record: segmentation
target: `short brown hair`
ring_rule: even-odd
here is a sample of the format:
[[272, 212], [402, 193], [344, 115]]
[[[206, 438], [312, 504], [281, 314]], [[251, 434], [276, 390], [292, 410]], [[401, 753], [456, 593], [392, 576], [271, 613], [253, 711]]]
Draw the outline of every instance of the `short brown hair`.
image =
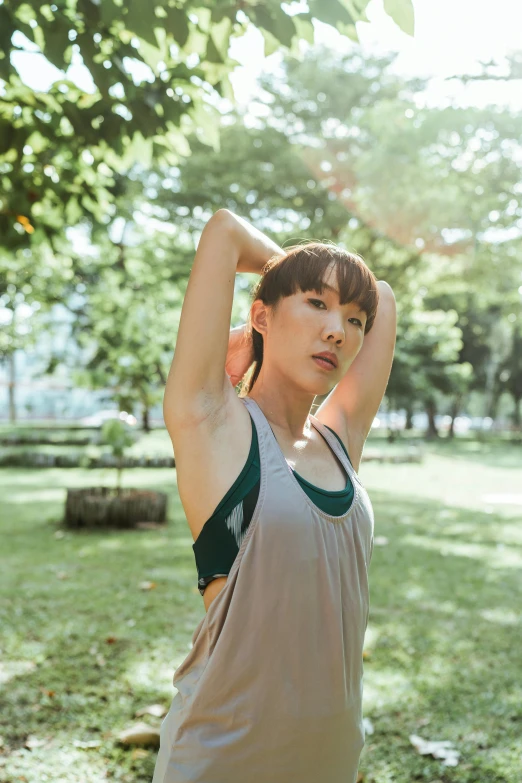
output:
[[[335, 264], [341, 305], [355, 301], [366, 314], [365, 335], [371, 330], [376, 315], [379, 297], [376, 277], [360, 255], [349, 252], [331, 243], [310, 242], [291, 246], [285, 255], [270, 259], [263, 268], [261, 277], [252, 292], [252, 302], [259, 299], [265, 304], [276, 308], [281, 299], [302, 291], [316, 290], [322, 294], [327, 269], [331, 264]], [[263, 337], [252, 325], [250, 313], [244, 335], [246, 340], [252, 341], [253, 346], [254, 360], [243, 379], [239, 396], [244, 397], [250, 392], [260, 372], [263, 359]]]

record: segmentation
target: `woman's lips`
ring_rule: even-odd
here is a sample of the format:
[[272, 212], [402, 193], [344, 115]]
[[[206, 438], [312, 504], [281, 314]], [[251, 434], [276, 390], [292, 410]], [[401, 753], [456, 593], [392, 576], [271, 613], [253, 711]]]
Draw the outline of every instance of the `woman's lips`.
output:
[[323, 358], [317, 357], [312, 357], [314, 361], [319, 366], [324, 369], [329, 370], [334, 370], [336, 369], [332, 363], [327, 360]]

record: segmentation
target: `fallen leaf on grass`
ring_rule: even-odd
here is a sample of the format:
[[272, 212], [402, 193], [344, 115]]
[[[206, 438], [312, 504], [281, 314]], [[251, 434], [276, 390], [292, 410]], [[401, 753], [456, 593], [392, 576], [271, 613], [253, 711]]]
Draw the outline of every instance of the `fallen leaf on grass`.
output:
[[117, 637], [111, 636], [110, 636], [105, 639], [105, 640], [107, 644], [113, 644], [117, 641]]
[[374, 538], [374, 545], [380, 546], [384, 546], [388, 544], [389, 542], [388, 538], [384, 536], [378, 536]]
[[88, 741], [74, 740], [72, 744], [76, 747], [84, 749], [95, 748], [99, 747], [102, 744], [101, 741], [97, 740]]
[[138, 722], [133, 726], [121, 732], [118, 736], [118, 741], [123, 744], [128, 745], [153, 745], [159, 748], [160, 736], [160, 730], [142, 722]]
[[149, 752], [146, 750], [142, 748], [135, 748], [132, 752], [130, 757], [134, 760], [142, 758], [145, 758], [149, 756]]
[[433, 741], [425, 740], [417, 735], [410, 735], [409, 740], [421, 755], [431, 755], [437, 759], [441, 759], [444, 765], [449, 766], [457, 766], [460, 754], [453, 746], [453, 743], [449, 741]]
[[140, 589], [143, 590], [149, 590], [153, 589], [157, 586], [156, 583], [149, 581], [144, 581], [139, 584]]
[[165, 523], [159, 523], [148, 521], [141, 521], [136, 523], [135, 527], [139, 529], [149, 530], [153, 530], [160, 529], [165, 530]]
[[158, 717], [162, 717], [167, 714], [167, 709], [164, 705], [160, 704], [153, 704], [143, 708], [139, 710], [135, 713], [135, 717], [140, 717], [145, 714], [149, 714]]
[[31, 749], [35, 748], [40, 747], [47, 744], [47, 741], [39, 738], [33, 735], [29, 735], [26, 739], [24, 745], [26, 748]]

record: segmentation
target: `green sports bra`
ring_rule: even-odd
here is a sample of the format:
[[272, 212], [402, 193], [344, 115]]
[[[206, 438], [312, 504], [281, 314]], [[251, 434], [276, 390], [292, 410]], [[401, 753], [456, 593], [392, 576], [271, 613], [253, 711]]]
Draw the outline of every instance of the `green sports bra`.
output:
[[[217, 577], [227, 576], [236, 557], [251, 520], [257, 502], [260, 485], [260, 462], [257, 430], [251, 415], [252, 437], [250, 449], [245, 465], [235, 481], [204, 525], [198, 537], [192, 546], [198, 573], [198, 589], [202, 596], [208, 583]], [[348, 475], [345, 489], [338, 491], [328, 491], [313, 485], [293, 470], [294, 476], [313, 503], [326, 513], [335, 516], [340, 516], [348, 510], [354, 497], [354, 487]], [[327, 427], [337, 439], [349, 460], [346, 448], [335, 431]]]

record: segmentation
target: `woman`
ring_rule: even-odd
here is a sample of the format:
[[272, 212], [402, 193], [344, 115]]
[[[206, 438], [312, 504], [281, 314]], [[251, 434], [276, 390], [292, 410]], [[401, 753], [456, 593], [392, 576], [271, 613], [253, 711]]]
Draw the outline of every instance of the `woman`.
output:
[[[310, 243], [284, 251], [244, 220], [223, 208], [214, 214], [203, 230], [185, 295], [174, 356], [164, 395], [164, 416], [176, 456], [178, 490], [195, 543], [206, 534], [210, 556], [220, 548], [225, 530], [232, 531], [237, 548], [227, 566], [225, 558], [199, 582], [207, 612], [193, 633], [191, 650], [172, 679], [178, 691], [164, 720], [153, 783], [355, 783], [364, 734], [362, 719], [363, 642], [369, 614], [368, 568], [373, 548], [373, 510], [357, 474], [364, 444], [385, 391], [393, 358], [396, 322], [395, 299], [389, 284], [376, 279], [361, 258], [328, 244]], [[236, 271], [260, 274], [246, 330], [229, 330]], [[233, 511], [242, 508], [242, 518], [227, 515], [228, 528], [214, 525], [223, 499], [249, 476], [254, 478]], [[328, 395], [314, 416], [309, 412], [316, 395]], [[248, 514], [246, 499], [256, 492]], [[243, 378], [240, 396], [235, 388]]]

